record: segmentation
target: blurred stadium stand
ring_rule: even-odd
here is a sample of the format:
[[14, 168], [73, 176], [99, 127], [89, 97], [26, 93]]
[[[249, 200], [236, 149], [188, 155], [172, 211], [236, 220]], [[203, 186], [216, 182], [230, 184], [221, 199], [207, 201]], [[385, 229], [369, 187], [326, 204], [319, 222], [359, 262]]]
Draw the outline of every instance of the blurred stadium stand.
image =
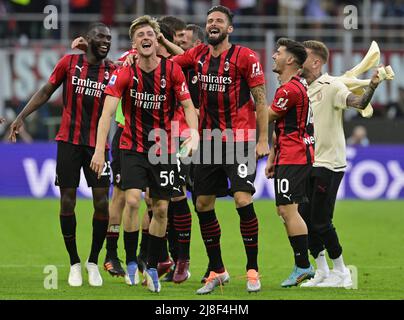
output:
[[[0, 89], [0, 114], [12, 121], [13, 115], [21, 110], [34, 92], [47, 80], [56, 62], [64, 53], [69, 51], [71, 40], [82, 33], [89, 22], [102, 21], [112, 26], [114, 38], [110, 56], [113, 60], [130, 47], [127, 31], [129, 23], [136, 17], [145, 13], [155, 16], [171, 14], [190, 22], [205, 26], [206, 12], [212, 5], [221, 4], [228, 6], [235, 12], [235, 31], [231, 38], [231, 42], [245, 45], [257, 51], [261, 58], [263, 66], [267, 65], [268, 96], [270, 100], [277, 86], [276, 81], [270, 70], [272, 52], [275, 40], [283, 35], [297, 40], [316, 39], [325, 42], [331, 50], [329, 73], [339, 75], [360, 61], [373, 39], [377, 41], [382, 53], [381, 63], [392, 65], [397, 77], [392, 83], [382, 83], [373, 100], [375, 113], [372, 121], [359, 119], [356, 112], [346, 112], [347, 130], [348, 134], [354, 126], [361, 124], [367, 126], [370, 143], [403, 143], [404, 111], [404, 52], [402, 45], [404, 41], [404, 0], [381, 1], [361, 0], [344, 1], [314, 0], [224, 0], [220, 1], [190, 0], [101, 0], [97, 1], [93, 0], [0, 0]], [[61, 96], [59, 91], [35, 116], [31, 117], [26, 130], [36, 140], [54, 139], [61, 112]], [[46, 16], [43, 12], [46, 5], [54, 5], [58, 10], [58, 30], [46, 30], [43, 26], [43, 21]], [[344, 8], [348, 5], [354, 5], [358, 10], [358, 29], [344, 30]], [[0, 130], [0, 137], [4, 135], [6, 129], [4, 125]]]

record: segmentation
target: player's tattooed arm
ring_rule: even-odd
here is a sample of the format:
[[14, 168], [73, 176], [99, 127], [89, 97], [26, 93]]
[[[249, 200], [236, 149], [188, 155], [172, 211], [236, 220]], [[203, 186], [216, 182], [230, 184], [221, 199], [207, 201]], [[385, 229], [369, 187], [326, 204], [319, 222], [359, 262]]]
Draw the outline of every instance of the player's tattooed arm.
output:
[[8, 139], [13, 142], [16, 142], [17, 138], [16, 137], [19, 132], [20, 128], [23, 126], [23, 122], [25, 118], [33, 112], [40, 108], [44, 103], [46, 103], [51, 96], [58, 87], [57, 85], [52, 84], [48, 82], [39, 89], [33, 96], [29, 101], [22, 111], [21, 111], [13, 122], [10, 126], [10, 131]]
[[266, 92], [265, 85], [263, 84], [255, 87], [251, 88], [251, 92], [253, 96], [255, 102], [256, 108], [256, 113], [258, 133], [258, 139], [256, 149], [256, 157], [260, 158], [264, 157], [269, 154], [268, 135], [268, 111], [266, 97]]
[[370, 83], [365, 92], [363, 95], [359, 96], [352, 93], [348, 95], [347, 100], [346, 102], [347, 106], [353, 107], [359, 109], [364, 109], [368, 105], [371, 100], [376, 89], [380, 82], [380, 79], [379, 79], [377, 70], [376, 69], [372, 76]]

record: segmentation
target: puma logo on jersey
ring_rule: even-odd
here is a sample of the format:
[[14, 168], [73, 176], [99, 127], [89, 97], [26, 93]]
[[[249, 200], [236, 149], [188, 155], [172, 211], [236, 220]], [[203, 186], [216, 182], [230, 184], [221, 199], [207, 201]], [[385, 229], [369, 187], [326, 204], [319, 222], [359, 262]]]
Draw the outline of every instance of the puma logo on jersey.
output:
[[133, 80], [134, 80], [138, 83], [139, 82], [137, 77], [135, 76], [133, 76]]
[[254, 185], [251, 181], [247, 180], [246, 182], [252, 186], [253, 188], [254, 186]]
[[292, 194], [289, 195], [283, 194], [283, 197], [287, 198], [290, 202], [291, 200], [291, 198]]
[[81, 73], [84, 66], [81, 67], [77, 65], [75, 67], [80, 70]]
[[199, 60], [198, 63], [199, 64], [200, 64], [202, 68], [204, 64], [205, 63]]
[[181, 192], [180, 188], [178, 187], [173, 187], [173, 189], [179, 192]]
[[183, 180], [185, 183], [186, 179], [185, 176], [179, 175], [179, 178]]
[[285, 93], [285, 95], [288, 95], [289, 91], [284, 89], [283, 90]]

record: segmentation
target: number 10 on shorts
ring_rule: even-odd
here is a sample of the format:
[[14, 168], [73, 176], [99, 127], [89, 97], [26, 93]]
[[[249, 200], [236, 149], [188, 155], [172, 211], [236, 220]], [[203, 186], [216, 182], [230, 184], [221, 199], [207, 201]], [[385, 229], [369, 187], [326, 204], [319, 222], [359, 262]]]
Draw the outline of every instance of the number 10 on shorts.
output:
[[282, 194], [289, 192], [289, 181], [286, 179], [276, 179], [278, 193], [284, 193]]

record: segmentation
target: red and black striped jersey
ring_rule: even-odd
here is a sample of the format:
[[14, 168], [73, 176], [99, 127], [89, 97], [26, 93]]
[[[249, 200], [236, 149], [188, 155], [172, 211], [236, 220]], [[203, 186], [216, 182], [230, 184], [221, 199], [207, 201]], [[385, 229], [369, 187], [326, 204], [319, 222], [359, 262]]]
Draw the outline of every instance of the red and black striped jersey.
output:
[[280, 86], [276, 91], [274, 100], [271, 106], [272, 110], [282, 116], [275, 121], [275, 131], [277, 138], [277, 142], [275, 146], [275, 165], [286, 165], [290, 164], [297, 165], [312, 164], [314, 159], [314, 133], [312, 113], [310, 106], [310, 102], [307, 93], [307, 85], [306, 80], [295, 75], [290, 81]]
[[98, 122], [102, 113], [102, 109], [105, 96], [104, 91], [112, 73], [116, 69], [113, 64], [104, 60], [98, 64], [92, 64], [88, 63], [85, 53], [78, 55], [65, 55], [56, 65], [49, 79], [50, 83], [57, 86], [63, 83], [63, 98], [64, 106], [61, 124], [55, 140], [67, 142], [77, 145], [82, 145], [95, 147]]
[[[105, 91], [106, 94], [119, 98], [122, 97], [122, 108], [125, 118], [125, 127], [120, 139], [120, 148], [134, 151], [142, 153], [147, 153], [153, 145], [157, 145], [161, 146], [164, 141], [167, 148], [167, 152], [172, 153], [176, 151], [171, 146], [171, 125], [177, 106], [177, 101], [183, 101], [191, 98], [186, 84], [185, 77], [180, 67], [171, 60], [161, 57], [161, 61], [156, 69], [150, 72], [145, 72], [136, 64], [118, 69], [112, 77]], [[157, 154], [161, 154], [165, 150], [156, 150]]]
[[[227, 129], [232, 130], [234, 141], [254, 141], [256, 137], [255, 131], [256, 127], [255, 106], [251, 96], [250, 89], [254, 87], [265, 83], [264, 75], [260, 64], [255, 52], [248, 48], [237, 45], [233, 45], [227, 50], [217, 57], [211, 55], [208, 45], [202, 44], [194, 48], [189, 49], [184, 54], [173, 57], [173, 60], [180, 64], [182, 68], [190, 67], [194, 67], [199, 85], [199, 100], [200, 118], [199, 127], [201, 131], [201, 137], [203, 137], [202, 130], [209, 129], [220, 129], [222, 132]], [[223, 140], [226, 141], [226, 136], [223, 136]]]

